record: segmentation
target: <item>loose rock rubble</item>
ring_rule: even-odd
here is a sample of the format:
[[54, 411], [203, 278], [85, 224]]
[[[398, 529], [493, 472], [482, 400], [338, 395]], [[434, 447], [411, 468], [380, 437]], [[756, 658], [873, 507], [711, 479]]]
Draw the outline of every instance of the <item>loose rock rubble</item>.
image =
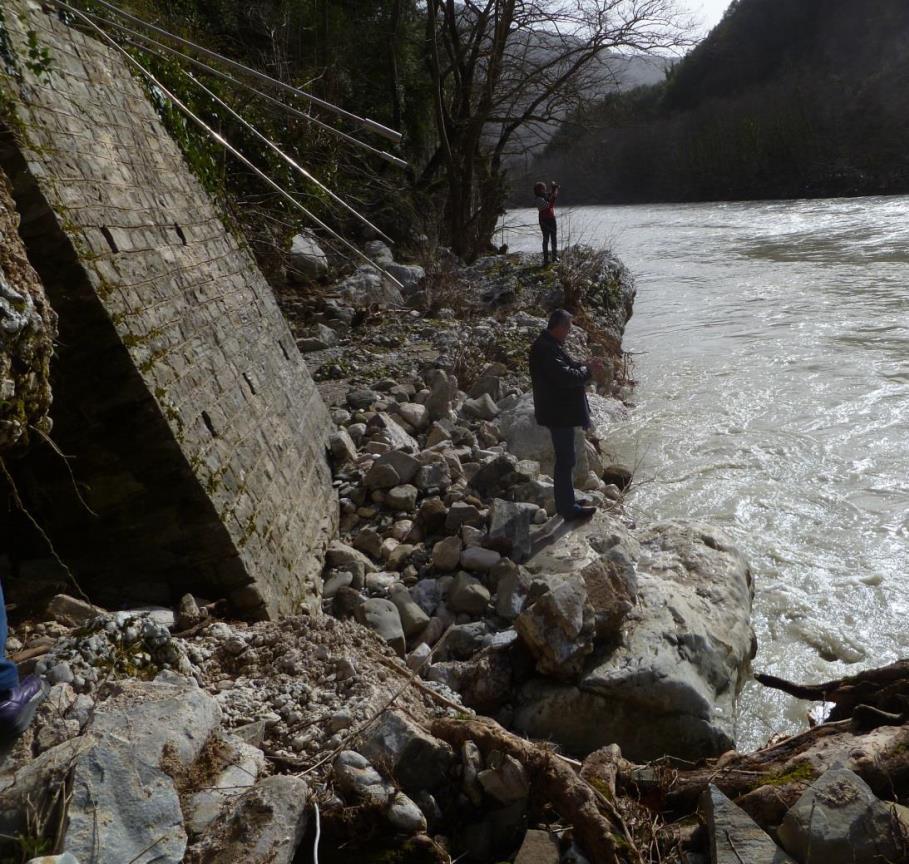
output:
[[[580, 430], [578, 492], [601, 509], [591, 524], [570, 527], [554, 516], [552, 481], [539, 462], [551, 458], [551, 441], [533, 420], [532, 399], [509, 382], [498, 364], [488, 364], [480, 373], [483, 396], [470, 397], [447, 370], [432, 366], [420, 379], [350, 388], [332, 414], [339, 429], [330, 442], [341, 513], [340, 534], [325, 558], [323, 609], [342, 620], [352, 618], [373, 630], [428, 681], [442, 683], [459, 693], [467, 704], [534, 735], [557, 741], [569, 751], [582, 754], [615, 741], [640, 759], [669, 754], [690, 760], [731, 747], [732, 704], [754, 648], [750, 620], [752, 586], [747, 565], [725, 537], [702, 525], [665, 524], [640, 532], [620, 509], [621, 490], [601, 479], [607, 469], [626, 486], [628, 473], [599, 450], [612, 418], [624, 410], [613, 398], [590, 393], [593, 403], [606, 405], [589, 440]], [[481, 681], [494, 669], [500, 687], [493, 699]], [[672, 596], [676, 610], [664, 614]], [[579, 708], [565, 713], [560, 703]]]
[[[288, 864], [309, 854], [319, 813], [322, 849], [403, 861], [544, 864], [620, 864], [656, 860], [689, 864], [759, 862], [909, 861], [906, 811], [898, 803], [909, 791], [895, 755], [909, 748], [902, 725], [815, 731], [812, 745], [784, 741], [771, 769], [733, 751], [734, 699], [756, 649], [749, 620], [753, 588], [747, 563], [722, 533], [701, 523], [665, 522], [638, 528], [620, 506], [632, 473], [605, 452], [611, 422], [624, 414], [622, 376], [607, 376], [590, 395], [595, 428], [579, 435], [576, 486], [599, 510], [587, 524], [567, 525], [553, 515], [551, 443], [534, 422], [523, 361], [551, 306], [563, 303], [567, 286], [526, 256], [482, 260], [457, 275], [471, 311], [459, 320], [433, 293], [432, 279], [416, 266], [395, 264], [384, 244], [373, 243], [367, 253], [406, 286], [403, 294], [368, 267], [350, 276], [310, 319], [300, 345], [318, 359], [337, 428], [329, 443], [340, 512], [340, 533], [326, 551], [321, 613], [253, 624], [224, 620], [224, 607], [187, 594], [174, 610], [146, 608], [111, 613], [62, 594], [50, 602], [45, 620], [16, 627], [6, 647], [51, 687], [35, 722], [0, 769], [0, 833], [17, 840], [16, 855], [52, 837], [60, 853], [29, 864], [124, 864], [152, 851], [156, 862]], [[576, 332], [576, 354], [620, 339], [634, 292], [620, 265], [605, 255], [585, 272], [586, 286], [593, 324]], [[412, 312], [371, 320], [368, 340], [353, 333], [364, 302], [411, 303]], [[317, 252], [302, 237], [295, 250], [300, 271], [323, 272]]]
[[[458, 698], [440, 685], [427, 685], [427, 692], [401, 686], [411, 673], [374, 634], [352, 622], [306, 616], [250, 625], [212, 620], [184, 638], [170, 633], [178, 625], [171, 610], [134, 610], [109, 614], [67, 597], [56, 597], [50, 607], [60, 619], [18, 629], [11, 643], [27, 653], [47, 649], [35, 662], [35, 671], [54, 683], [32, 727], [12, 752], [0, 776], [0, 820], [11, 837], [28, 834], [32, 808], [55, 818], [64, 806], [67, 827], [61, 841], [77, 860], [123, 864], [154, 842], [158, 862], [291, 862], [311, 817], [312, 786], [295, 774], [314, 767], [308, 779], [322, 788], [332, 776], [332, 761], [324, 757], [347, 741], [364, 749], [373, 740], [380, 765], [401, 746], [413, 747], [414, 720], [401, 720], [394, 736], [386, 731], [385, 709], [391, 705], [423, 724], [444, 710], [436, 700]], [[384, 817], [391, 830], [413, 833], [426, 830], [420, 808], [389, 780], [382, 780], [390, 807]], [[67, 776], [72, 784], [65, 807], [61, 800]], [[344, 806], [344, 799], [328, 797], [325, 807]], [[184, 598], [179, 609], [199, 604], [192, 598]], [[405, 765], [394, 776], [408, 777]], [[90, 610], [92, 617], [72, 623]]]

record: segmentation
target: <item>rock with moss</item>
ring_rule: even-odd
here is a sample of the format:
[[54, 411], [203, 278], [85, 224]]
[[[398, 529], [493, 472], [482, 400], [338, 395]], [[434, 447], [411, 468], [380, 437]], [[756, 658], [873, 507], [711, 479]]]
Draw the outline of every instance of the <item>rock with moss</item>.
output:
[[0, 172], [0, 452], [28, 444], [32, 428], [47, 435], [51, 427], [49, 413], [52, 397], [50, 378], [50, 363], [56, 331], [56, 316], [49, 304], [40, 280], [30, 264], [18, 233], [19, 219], [6, 177]]

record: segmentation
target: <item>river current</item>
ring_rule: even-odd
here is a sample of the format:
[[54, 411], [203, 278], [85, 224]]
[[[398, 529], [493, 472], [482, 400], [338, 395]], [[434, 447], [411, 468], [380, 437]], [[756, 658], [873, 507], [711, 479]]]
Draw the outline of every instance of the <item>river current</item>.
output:
[[[615, 456], [636, 467], [636, 485], [628, 505], [640, 522], [666, 518], [700, 518], [725, 528], [752, 563], [756, 585], [754, 624], [760, 645], [753, 668], [801, 682], [818, 682], [909, 656], [909, 197], [839, 200], [582, 208], [560, 211], [560, 243], [580, 242], [612, 248], [637, 276], [638, 297], [623, 344], [634, 356], [636, 386], [630, 419], [615, 429], [609, 444]], [[736, 738], [740, 749], [757, 747], [774, 734], [804, 729], [808, 705], [749, 682], [741, 696]], [[512, 250], [540, 248], [534, 211], [509, 212], [503, 236]]]

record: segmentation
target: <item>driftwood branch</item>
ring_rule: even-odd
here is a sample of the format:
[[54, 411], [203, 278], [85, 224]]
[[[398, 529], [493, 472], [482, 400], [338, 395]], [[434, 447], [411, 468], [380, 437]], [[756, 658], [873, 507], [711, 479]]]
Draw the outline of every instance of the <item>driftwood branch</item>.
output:
[[813, 685], [800, 685], [774, 676], [763, 674], [755, 675], [756, 680], [764, 686], [785, 692], [800, 699], [835, 703], [835, 707], [831, 712], [829, 720], [836, 721], [851, 717], [860, 705], [905, 718], [909, 713], [909, 660], [901, 660], [884, 667], [863, 672], [853, 676]]
[[525, 767], [530, 778], [533, 794], [549, 801], [563, 819], [573, 825], [575, 834], [593, 864], [621, 864], [628, 860], [638, 862], [642, 860], [614, 807], [554, 753], [510, 733], [493, 721], [485, 719], [465, 721], [439, 718], [432, 725], [432, 734], [457, 748], [467, 741], [473, 741], [485, 752], [497, 750], [515, 758]]

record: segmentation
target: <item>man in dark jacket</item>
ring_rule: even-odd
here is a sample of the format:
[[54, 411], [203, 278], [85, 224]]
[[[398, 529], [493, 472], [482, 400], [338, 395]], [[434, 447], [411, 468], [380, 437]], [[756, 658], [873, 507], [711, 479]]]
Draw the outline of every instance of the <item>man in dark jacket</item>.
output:
[[530, 365], [536, 422], [550, 429], [555, 454], [554, 487], [556, 510], [566, 520], [585, 518], [596, 512], [593, 506], [580, 505], [575, 501], [573, 474], [575, 463], [575, 431], [577, 427], [587, 428], [591, 423], [586, 391], [586, 386], [601, 369], [601, 361], [593, 360], [585, 364], [576, 361], [565, 352], [563, 346], [571, 328], [572, 316], [567, 311], [560, 309], [552, 313], [547, 327], [534, 342], [530, 352]]

